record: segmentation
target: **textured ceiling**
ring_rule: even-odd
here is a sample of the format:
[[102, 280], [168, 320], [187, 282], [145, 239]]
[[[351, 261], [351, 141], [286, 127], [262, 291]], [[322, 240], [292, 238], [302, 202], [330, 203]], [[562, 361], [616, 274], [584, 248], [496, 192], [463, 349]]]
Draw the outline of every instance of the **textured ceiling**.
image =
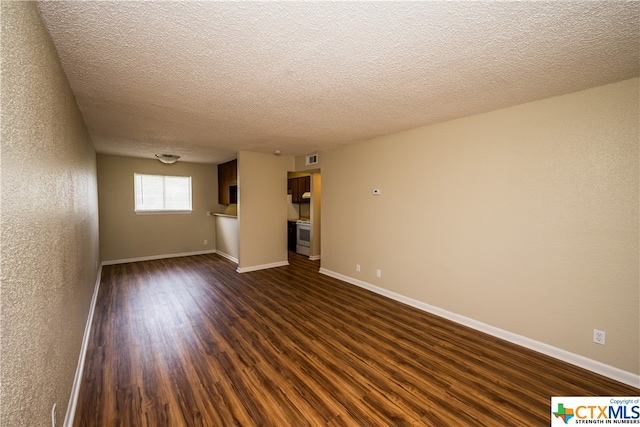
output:
[[630, 78], [640, 74], [640, 2], [255, 2], [55, 2], [38, 3], [98, 152], [146, 157], [158, 152], [176, 153], [189, 161], [217, 163], [235, 157], [235, 150], [305, 154], [352, 142]]

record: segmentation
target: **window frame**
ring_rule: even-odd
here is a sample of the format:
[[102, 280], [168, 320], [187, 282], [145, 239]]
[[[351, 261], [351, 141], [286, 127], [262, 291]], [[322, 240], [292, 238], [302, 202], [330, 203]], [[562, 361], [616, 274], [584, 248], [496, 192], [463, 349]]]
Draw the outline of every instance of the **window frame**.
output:
[[[191, 176], [166, 175], [143, 173], [134, 173], [134, 211], [136, 215], [146, 215], [169, 214], [191, 214], [193, 210], [193, 185]], [[166, 206], [166, 184], [165, 182], [166, 178], [181, 178], [188, 179], [189, 201], [189, 209], [169, 209], [165, 208], [157, 209], [158, 208], [150, 209], [140, 209], [138, 206], [138, 190], [139, 186], [138, 181], [138, 176], [143, 177], [147, 176], [150, 177], [158, 177], [162, 178], [162, 187], [163, 205]]]

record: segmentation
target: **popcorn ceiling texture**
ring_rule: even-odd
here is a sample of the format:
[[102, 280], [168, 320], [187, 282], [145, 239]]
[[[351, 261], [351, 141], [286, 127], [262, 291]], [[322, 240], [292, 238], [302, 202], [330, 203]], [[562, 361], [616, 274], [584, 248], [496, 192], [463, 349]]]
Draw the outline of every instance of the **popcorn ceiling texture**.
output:
[[97, 274], [98, 250], [98, 213], [95, 151], [53, 45], [43, 25], [35, 2], [2, 2], [1, 3], [2, 43], [1, 220], [0, 345], [1, 367], [0, 426], [50, 426], [52, 404], [57, 403], [57, 425], [62, 425], [68, 403]]
[[378, 136], [628, 79], [639, 74], [640, 2], [423, 2], [39, 2], [39, 7], [56, 46], [98, 152], [152, 158], [155, 152], [178, 153], [187, 161], [215, 162], [233, 157], [236, 150], [304, 154]]

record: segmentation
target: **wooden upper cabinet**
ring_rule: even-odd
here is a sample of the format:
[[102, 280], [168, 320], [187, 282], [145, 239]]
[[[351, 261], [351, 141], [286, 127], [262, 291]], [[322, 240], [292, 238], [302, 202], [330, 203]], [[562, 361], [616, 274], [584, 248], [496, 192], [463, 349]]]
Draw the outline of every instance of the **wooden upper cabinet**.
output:
[[300, 203], [299, 200], [300, 199], [298, 187], [298, 180], [297, 178], [293, 178], [289, 180], [291, 189], [292, 201], [294, 203]]
[[228, 162], [224, 163], [218, 165], [218, 203], [226, 205], [237, 203], [237, 158]]
[[310, 192], [310, 176], [303, 176], [305, 177], [291, 178], [288, 181], [288, 188], [292, 197], [292, 203], [310, 203], [310, 199], [305, 199], [301, 196], [306, 192]]

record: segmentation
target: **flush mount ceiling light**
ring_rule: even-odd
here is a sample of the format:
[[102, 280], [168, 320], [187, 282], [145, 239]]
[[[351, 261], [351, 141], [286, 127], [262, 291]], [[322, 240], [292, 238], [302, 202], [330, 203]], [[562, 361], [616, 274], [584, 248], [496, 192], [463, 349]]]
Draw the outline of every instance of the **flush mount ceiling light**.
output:
[[155, 154], [155, 157], [162, 162], [166, 164], [172, 164], [176, 162], [180, 157], [181, 156], [170, 154]]

